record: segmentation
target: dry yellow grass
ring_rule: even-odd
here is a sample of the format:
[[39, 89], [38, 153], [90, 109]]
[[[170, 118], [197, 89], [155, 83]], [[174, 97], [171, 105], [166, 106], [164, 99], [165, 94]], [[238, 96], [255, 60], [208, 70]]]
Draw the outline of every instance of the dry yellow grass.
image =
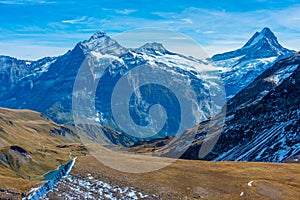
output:
[[[89, 173], [98, 179], [109, 183], [113, 185], [118, 185], [124, 187], [134, 187], [146, 194], [157, 194], [164, 199], [283, 199], [281, 200], [290, 199], [298, 200], [300, 196], [300, 169], [298, 164], [261, 163], [247, 162], [214, 162], [183, 160], [178, 160], [169, 166], [165, 168], [152, 172], [139, 174], [121, 172], [110, 168], [104, 165], [93, 157], [89, 156], [87, 157], [80, 157], [77, 161], [71, 173], [72, 175], [84, 178]], [[162, 158], [155, 158], [146, 156], [134, 155], [130, 155], [134, 158], [146, 162], [170, 162]], [[253, 181], [252, 186], [248, 186], [249, 181]]]

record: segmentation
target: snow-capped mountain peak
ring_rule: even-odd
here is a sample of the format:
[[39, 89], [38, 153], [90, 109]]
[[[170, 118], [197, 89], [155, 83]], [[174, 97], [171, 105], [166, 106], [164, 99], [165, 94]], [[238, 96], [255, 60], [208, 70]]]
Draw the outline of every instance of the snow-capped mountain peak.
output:
[[256, 32], [251, 38], [244, 46], [244, 48], [247, 47], [249, 47], [259, 43], [260, 42], [265, 40], [266, 41], [271, 45], [274, 46], [279, 47], [283, 48], [282, 47], [278, 42], [277, 38], [274, 34], [269, 28], [265, 27], [261, 32]]
[[242, 48], [232, 51], [221, 54], [217, 54], [212, 57], [212, 60], [215, 61], [226, 60], [238, 57], [244, 57], [244, 59], [256, 59], [274, 57], [274, 56], [279, 57], [283, 55], [290, 55], [294, 53], [296, 53], [295, 52], [285, 48], [280, 45], [274, 33], [268, 28], [264, 28], [262, 31], [258, 32], [255, 33], [250, 39]]
[[107, 34], [106, 33], [102, 31], [99, 31], [95, 33], [90, 37], [89, 41], [101, 38], [107, 36]]
[[134, 50], [137, 52], [140, 53], [160, 54], [165, 54], [170, 53], [163, 45], [163, 44], [157, 42], [153, 42], [151, 43], [147, 43], [140, 47]]
[[116, 41], [110, 38], [105, 32], [99, 31], [92, 35], [89, 40], [86, 40], [78, 44], [86, 55], [93, 51], [95, 52], [99, 52], [102, 54], [109, 54], [117, 56], [119, 56], [127, 52], [128, 50], [122, 46]]
[[236, 50], [221, 54], [214, 55], [212, 59], [215, 65], [220, 69], [222, 73], [221, 75], [224, 81], [227, 95], [228, 99], [232, 98], [236, 94], [241, 90], [248, 85], [258, 76], [264, 71], [270, 67], [275, 61], [288, 56], [296, 52], [286, 49], [280, 45], [274, 33], [268, 28], [265, 28], [261, 31], [255, 33], [245, 45], [241, 48]]

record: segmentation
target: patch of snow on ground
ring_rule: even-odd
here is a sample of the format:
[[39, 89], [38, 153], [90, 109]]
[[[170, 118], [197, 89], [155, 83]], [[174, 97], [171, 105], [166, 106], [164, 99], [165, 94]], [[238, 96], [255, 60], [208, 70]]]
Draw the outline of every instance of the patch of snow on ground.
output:
[[34, 69], [34, 73], [31, 75], [35, 75], [43, 73], [48, 71], [49, 67], [55, 62], [56, 62], [56, 59], [53, 60], [48, 62], [47, 62], [38, 68]]
[[268, 81], [273, 82], [277, 85], [281, 84], [286, 78], [290, 77], [293, 72], [297, 69], [298, 65], [291, 65], [289, 66], [288, 66], [283, 69], [278, 71], [272, 76], [267, 78]]
[[55, 58], [55, 60], [48, 62], [41, 66], [41, 68], [40, 73], [47, 72], [49, 68], [51, 65], [52, 64], [57, 61], [56, 60]]
[[184, 58], [179, 55], [169, 55], [169, 54], [157, 56], [152, 55], [142, 54], [143, 59], [148, 61], [151, 64], [158, 63], [162, 63], [169, 67], [170, 68], [176, 68], [178, 67], [184, 70], [189, 71], [202, 72], [209, 71], [213, 71], [217, 69], [213, 67], [213, 65], [202, 62], [198, 60], [188, 59], [190, 58]]
[[271, 63], [275, 61], [277, 59], [276, 55], [275, 57], [271, 57], [258, 59], [260, 61], [264, 63], [265, 64]]
[[253, 182], [254, 181], [250, 181], [249, 183], [248, 181], [248, 186], [251, 187]]
[[120, 58], [119, 57], [108, 54], [102, 54], [99, 52], [93, 51], [91, 52], [92, 56], [96, 57], [98, 59], [107, 59], [116, 60], [122, 64], [125, 65], [123, 60]]
[[244, 55], [241, 56], [232, 58], [218, 61], [214, 61], [214, 65], [220, 70], [223, 72], [229, 70], [230, 70], [230, 66], [233, 66], [237, 64], [240, 59], [244, 57]]
[[90, 174], [88, 174], [86, 179], [82, 179], [74, 176], [69, 175], [62, 180], [53, 190], [53, 191], [49, 193], [45, 199], [51, 199], [51, 197], [59, 194], [62, 199], [98, 199], [127, 200], [135, 200], [147, 198], [148, 199], [161, 199], [156, 195], [149, 195], [138, 192], [135, 188], [131, 187], [125, 187], [123, 188], [119, 186], [114, 186], [102, 181], [96, 179]]

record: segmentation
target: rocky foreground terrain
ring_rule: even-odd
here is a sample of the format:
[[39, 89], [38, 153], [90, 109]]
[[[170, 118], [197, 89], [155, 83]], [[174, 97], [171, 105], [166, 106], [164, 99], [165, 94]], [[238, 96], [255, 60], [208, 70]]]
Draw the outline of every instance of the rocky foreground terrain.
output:
[[[62, 182], [58, 184], [56, 188], [47, 195], [44, 199], [79, 199], [112, 199], [272, 199], [281, 200], [288, 199], [298, 199], [300, 192], [300, 169], [298, 164], [259, 163], [233, 162], [213, 162], [182, 160], [178, 160], [170, 166], [153, 172], [140, 174], [126, 173], [114, 170], [104, 165], [91, 156], [78, 158], [69, 176], [65, 177]], [[166, 158], [158, 158], [143, 156], [131, 155], [143, 161], [149, 162], [153, 161], [162, 162], [167, 162]]]

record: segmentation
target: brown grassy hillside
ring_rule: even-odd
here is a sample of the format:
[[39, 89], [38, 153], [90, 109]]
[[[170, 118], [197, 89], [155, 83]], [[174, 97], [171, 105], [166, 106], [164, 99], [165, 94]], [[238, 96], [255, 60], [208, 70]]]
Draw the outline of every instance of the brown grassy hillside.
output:
[[[217, 162], [186, 160], [178, 160], [169, 166], [165, 168], [152, 172], [139, 174], [127, 173], [122, 172], [109, 168], [91, 156], [77, 158], [76, 164], [71, 172], [73, 176], [85, 179], [89, 173], [97, 179], [111, 184], [123, 187], [133, 187], [146, 194], [155, 194], [164, 199], [249, 199], [298, 200], [300, 195], [300, 169], [299, 164], [276, 163], [232, 162]], [[143, 162], [169, 162], [166, 158], [162, 158], [137, 155], [130, 155], [134, 158]], [[57, 195], [52, 193], [52, 197]]]
[[[38, 181], [43, 179], [43, 174], [44, 174], [55, 169], [60, 165], [69, 162], [71, 158], [77, 155], [81, 155], [85, 153], [83, 146], [79, 142], [78, 136], [75, 133], [71, 128], [57, 124], [47, 118], [43, 117], [40, 113], [28, 110], [15, 110], [0, 108], [0, 193], [19, 192], [27, 191]], [[5, 191], [8, 187], [9, 192]]]

